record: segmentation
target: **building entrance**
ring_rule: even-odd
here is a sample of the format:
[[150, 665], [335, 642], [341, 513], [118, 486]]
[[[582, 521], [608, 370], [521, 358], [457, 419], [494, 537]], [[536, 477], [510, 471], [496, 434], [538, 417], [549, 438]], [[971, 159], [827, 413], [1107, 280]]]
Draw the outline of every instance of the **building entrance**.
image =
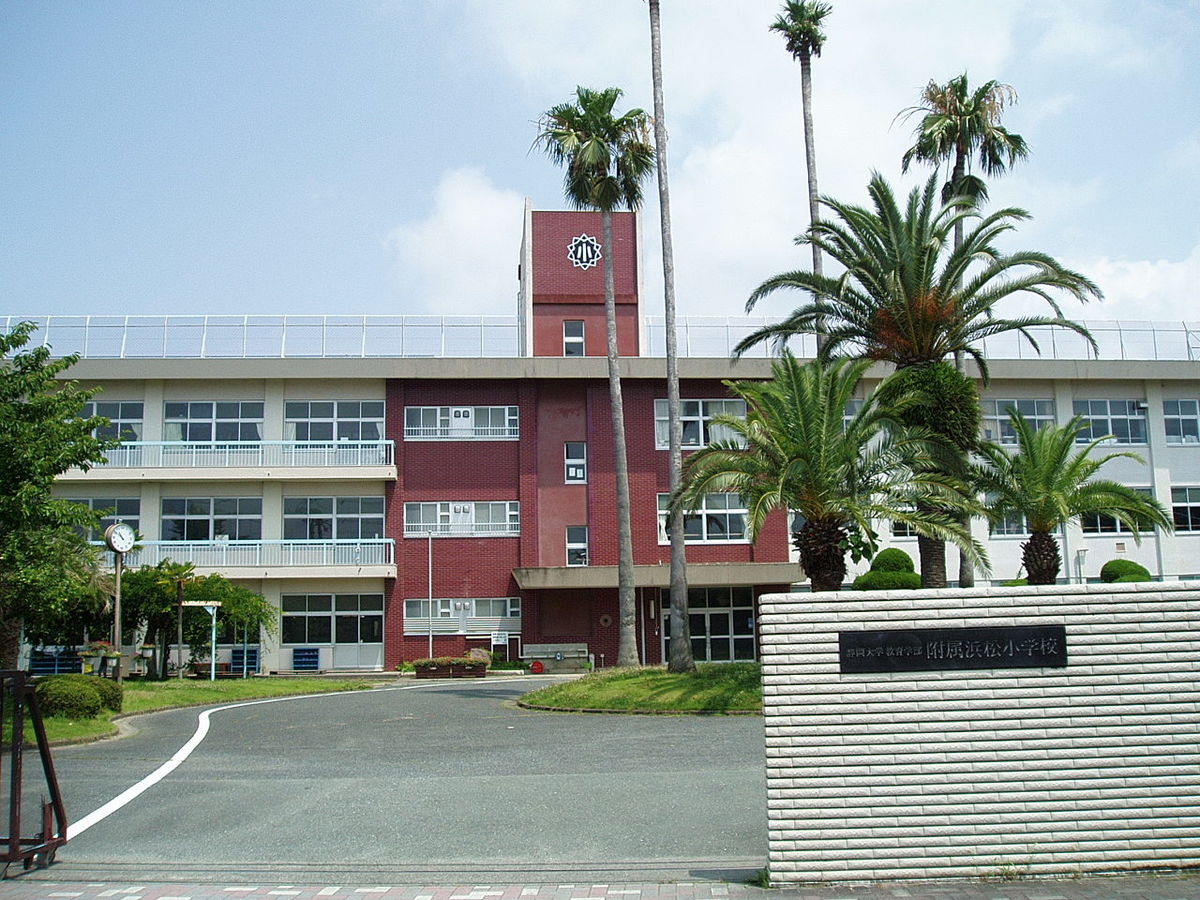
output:
[[[697, 662], [712, 661], [751, 661], [757, 658], [753, 592], [749, 586], [741, 587], [689, 588], [689, 620], [693, 657]], [[663, 589], [661, 596], [662, 609], [663, 659], [669, 658], [670, 625], [670, 591]]]

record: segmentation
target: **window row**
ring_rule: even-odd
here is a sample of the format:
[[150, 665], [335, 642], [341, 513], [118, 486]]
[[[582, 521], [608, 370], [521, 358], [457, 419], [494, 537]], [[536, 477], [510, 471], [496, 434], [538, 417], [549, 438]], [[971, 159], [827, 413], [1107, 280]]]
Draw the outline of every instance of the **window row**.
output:
[[285, 645], [310, 644], [381, 644], [383, 640], [383, 616], [384, 602], [382, 594], [284, 594], [281, 598], [281, 642]]

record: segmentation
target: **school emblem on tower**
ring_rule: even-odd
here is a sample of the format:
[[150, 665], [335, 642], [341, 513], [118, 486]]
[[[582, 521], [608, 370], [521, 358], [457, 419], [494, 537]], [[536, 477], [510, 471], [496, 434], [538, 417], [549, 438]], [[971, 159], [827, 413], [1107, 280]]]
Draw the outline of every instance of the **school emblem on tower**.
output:
[[568, 246], [567, 256], [574, 266], [583, 269], [588, 269], [597, 265], [602, 257], [601, 246], [595, 238], [584, 233], [572, 239]]

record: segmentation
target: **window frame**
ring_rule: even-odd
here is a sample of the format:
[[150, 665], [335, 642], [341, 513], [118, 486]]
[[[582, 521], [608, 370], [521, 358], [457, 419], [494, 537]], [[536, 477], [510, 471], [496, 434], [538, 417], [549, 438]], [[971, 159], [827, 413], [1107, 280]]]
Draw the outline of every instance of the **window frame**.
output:
[[[284, 400], [284, 440], [298, 443], [326, 445], [344, 441], [381, 442], [386, 439], [386, 400]], [[369, 405], [370, 409], [365, 414], [362, 408]]]
[[[262, 541], [262, 497], [161, 497], [160, 502], [160, 541], [175, 543], [208, 543], [224, 540], [232, 542], [247, 542]], [[208, 522], [207, 537], [188, 536], [189, 522]], [[218, 534], [217, 522], [235, 522], [234, 534]], [[168, 522], [182, 522], [183, 537], [170, 537]], [[167, 511], [167, 503], [183, 503], [183, 511], [178, 513]], [[218, 504], [225, 505], [234, 503], [234, 512], [217, 511]], [[207, 512], [200, 512], [195, 505], [206, 502], [208, 508]], [[243, 522], [247, 525], [246, 532], [242, 528]], [[247, 509], [246, 513], [241, 510], [244, 504]], [[256, 522], [256, 528], [248, 527]], [[257, 512], [252, 511], [257, 503]]]
[[[566, 441], [564, 445], [564, 484], [587, 484], [588, 478], [587, 441]], [[577, 455], [572, 454], [572, 447], [577, 448]]]
[[[563, 319], [563, 358], [576, 358], [586, 356], [586, 320], [572, 319]], [[578, 326], [578, 334], [568, 333], [575, 330], [567, 326]]]
[[109, 425], [94, 429], [94, 436], [98, 438], [118, 438], [123, 441], [140, 441], [144, 422], [144, 401], [90, 401], [82, 406], [79, 417], [86, 419], [99, 416], [109, 419]]
[[[1001, 398], [981, 398], [982, 417], [981, 426], [983, 439], [1005, 446], [1016, 446], [1017, 439], [1009, 418], [1009, 410], [1017, 411], [1036, 431], [1056, 423], [1056, 405], [1053, 397], [1019, 398], [1005, 397]], [[989, 435], [989, 428], [994, 428], [996, 437]], [[1033, 408], [1031, 413], [1027, 410], [1031, 404]]]
[[[724, 414], [744, 418], [746, 414], [745, 401], [737, 398], [686, 398], [681, 400], [681, 421], [683, 425], [681, 447], [685, 450], [703, 447], [715, 440], [721, 440], [734, 437], [728, 430], [711, 424], [714, 416]], [[656, 450], [669, 450], [669, 415], [668, 400], [659, 398], [654, 401], [654, 428]]]
[[[404, 504], [404, 538], [420, 538], [429, 536], [432, 530], [432, 537], [518, 537], [520, 533], [520, 502], [516, 500], [506, 501], [481, 501], [456, 500], [452, 501], [409, 501]], [[483, 507], [487, 507], [488, 518], [497, 513], [502, 513], [506, 520], [502, 523], [480, 521], [479, 513]], [[471, 520], [466, 523], [454, 520], [455, 515], [463, 515], [468, 511], [457, 507], [470, 507]], [[421, 522], [412, 522], [414, 507], [420, 508]], [[429, 512], [434, 514], [436, 522], [425, 521]], [[478, 527], [502, 525], [502, 528]]]
[[[283, 539], [290, 541], [355, 541], [383, 539], [386, 535], [386, 519], [385, 498], [381, 495], [363, 495], [357, 496], [285, 496], [283, 500]], [[324, 535], [313, 535], [314, 525], [328, 520], [328, 533]], [[306, 537], [295, 537], [294, 533], [298, 522], [304, 522]], [[377, 519], [379, 526], [366, 529], [371, 533], [363, 535], [364, 523], [375, 523]], [[296, 511], [302, 502], [305, 506], [305, 512]], [[369, 501], [367, 511], [363, 512], [364, 501]], [[328, 505], [328, 512], [321, 508]], [[345, 534], [346, 530], [357, 533]], [[352, 529], [350, 523], [356, 523]]]
[[[1163, 425], [1167, 444], [1171, 446], [1200, 446], [1200, 399], [1188, 398], [1171, 398], [1163, 400]], [[1191, 412], [1184, 412], [1183, 404], [1191, 404]], [[1176, 425], [1176, 434], [1172, 434], [1172, 422]], [[1174, 411], [1169, 411], [1169, 404], [1175, 405]]]
[[[1146, 445], [1148, 440], [1148, 408], [1145, 399], [1115, 398], [1088, 398], [1073, 400], [1073, 415], [1081, 416], [1082, 429], [1074, 441], [1078, 444], [1087, 444], [1094, 440], [1109, 437], [1115, 444], [1128, 445]], [[1125, 423], [1123, 428], [1114, 427], [1114, 423]], [[1140, 423], [1140, 435], [1134, 434], [1138, 429], [1135, 423]], [[1096, 407], [1103, 403], [1103, 410]]]
[[[569, 567], [585, 567], [589, 565], [589, 529], [587, 525], [565, 526], [565, 565]], [[574, 552], [574, 561], [572, 561]]]
[[[748, 508], [740, 494], [717, 492], [703, 495], [700, 507], [684, 512], [685, 544], [725, 545], [749, 543], [747, 532]], [[658, 493], [658, 545], [668, 545], [667, 520], [670, 493]], [[740, 537], [714, 537], [709, 534], [710, 525], [716, 520], [724, 518], [727, 523], [724, 534], [734, 533], [728, 526], [735, 516], [741, 516]], [[736, 498], [740, 506], [730, 505], [731, 498]], [[710, 508], [709, 502], [717, 503]], [[719, 502], [713, 498], [722, 498]]]
[[[1175, 532], [1185, 534], [1200, 533], [1200, 485], [1172, 485], [1172, 503], [1171, 512]], [[1186, 522], [1181, 524], [1181, 511]]]
[[[262, 400], [204, 400], [200, 401], [164, 400], [163, 432], [164, 442], [197, 445], [240, 445], [261, 443], [266, 403]], [[237, 437], [230, 436], [228, 431], [231, 427], [236, 428]], [[179, 436], [172, 436], [171, 431], [179, 428]], [[237, 406], [236, 416], [227, 408]], [[172, 407], [185, 409], [172, 412]], [[208, 437], [202, 434], [207, 427]], [[227, 432], [223, 437], [220, 433], [223, 429]]]

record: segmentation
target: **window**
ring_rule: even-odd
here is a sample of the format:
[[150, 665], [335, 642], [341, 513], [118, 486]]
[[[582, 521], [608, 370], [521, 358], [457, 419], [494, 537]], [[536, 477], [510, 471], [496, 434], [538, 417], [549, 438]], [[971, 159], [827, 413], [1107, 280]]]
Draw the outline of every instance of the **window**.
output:
[[1167, 444], [1193, 444], [1200, 443], [1200, 401], [1193, 399], [1163, 400], [1164, 422]]
[[[423, 634], [432, 629], [435, 633], [484, 635], [508, 628], [518, 630], [521, 616], [521, 599], [513, 597], [494, 598], [454, 598], [406, 599], [404, 604], [405, 634]], [[433, 612], [432, 621], [429, 614], [432, 607]]]
[[565, 466], [564, 479], [565, 483], [587, 483], [587, 446], [585, 442], [565, 442]]
[[[1132, 530], [1119, 520], [1112, 516], [1101, 514], [1093, 514], [1085, 516], [1080, 516], [1080, 520], [1083, 533], [1088, 534], [1131, 534]], [[1152, 496], [1151, 488], [1134, 488], [1137, 492], [1148, 498]]]
[[[731, 493], [711, 493], [703, 496], [700, 506], [684, 515], [685, 542], [696, 543], [725, 543], [746, 541], [745, 525], [747, 512], [744, 501], [740, 495]], [[668, 543], [667, 528], [667, 512], [669, 505], [669, 494], [658, 494], [658, 527], [660, 544]]]
[[981, 399], [983, 436], [985, 440], [1008, 445], [1016, 444], [1016, 436], [1009, 419], [1010, 412], [1019, 413], [1035, 431], [1054, 424], [1055, 418], [1054, 400], [1050, 399]]
[[583, 320], [563, 320], [563, 357], [581, 357], [585, 355], [585, 329]]
[[[745, 417], [745, 403], [741, 400], [682, 400], [681, 404], [682, 434], [682, 448], [701, 447], [713, 441], [734, 439], [734, 435], [729, 429], [713, 425], [711, 419], [718, 415]], [[655, 426], [656, 448], [667, 449], [669, 445], [669, 429], [668, 404], [666, 400], [655, 400]]]
[[1177, 532], [1200, 532], [1200, 487], [1172, 487], [1172, 509], [1175, 528]]
[[469, 406], [459, 407], [443, 406], [439, 407], [405, 407], [405, 435], [406, 440], [519, 440], [518, 406]]
[[588, 566], [588, 526], [567, 526], [566, 531], [566, 566]]
[[384, 537], [384, 497], [314, 497], [310, 498], [283, 498], [284, 511], [283, 534], [285, 540], [347, 540], [376, 539]]
[[177, 441], [192, 443], [230, 442], [255, 442], [261, 440], [264, 405], [261, 401], [243, 402], [169, 402], [165, 403], [164, 426], [164, 440]]
[[519, 501], [482, 502], [453, 501], [443, 502], [405, 503], [405, 537], [419, 537], [429, 534], [447, 536], [470, 536], [481, 537], [518, 535], [520, 531]]
[[1112, 436], [1121, 444], [1146, 444], [1146, 403], [1138, 400], [1075, 400], [1073, 406], [1074, 414], [1082, 416], [1084, 428], [1076, 439], [1076, 443], [1087, 443], [1092, 440]]
[[382, 643], [383, 599], [382, 594], [285, 594], [281, 596], [282, 626], [282, 644], [343, 644]]
[[[989, 523], [989, 533], [994, 536], [1028, 536], [1030, 532], [1023, 514], [1011, 511], [1006, 513], [1000, 518]], [[994, 502], [994, 498], [988, 498], [988, 504]]]
[[69, 498], [69, 502], [77, 503], [87, 506], [94, 511], [103, 514], [98, 528], [90, 534], [89, 541], [102, 541], [105, 529], [117, 522], [123, 522], [131, 526], [137, 532], [140, 528], [140, 498], [133, 498]]
[[161, 535], [163, 541], [262, 540], [262, 498], [163, 498], [161, 502], [162, 514]]
[[383, 439], [385, 406], [384, 401], [289, 401], [285, 403], [284, 435], [286, 440], [300, 442], [364, 441], [379, 441]]
[[891, 524], [891, 533], [894, 538], [913, 538], [918, 537], [918, 533], [914, 527], [907, 523], [893, 521]]
[[95, 402], [84, 404], [80, 414], [82, 418], [90, 418], [94, 416], [103, 416], [110, 420], [109, 425], [97, 428], [94, 435], [98, 438], [119, 438], [126, 441], [137, 441], [141, 438], [143, 419], [143, 402]]

